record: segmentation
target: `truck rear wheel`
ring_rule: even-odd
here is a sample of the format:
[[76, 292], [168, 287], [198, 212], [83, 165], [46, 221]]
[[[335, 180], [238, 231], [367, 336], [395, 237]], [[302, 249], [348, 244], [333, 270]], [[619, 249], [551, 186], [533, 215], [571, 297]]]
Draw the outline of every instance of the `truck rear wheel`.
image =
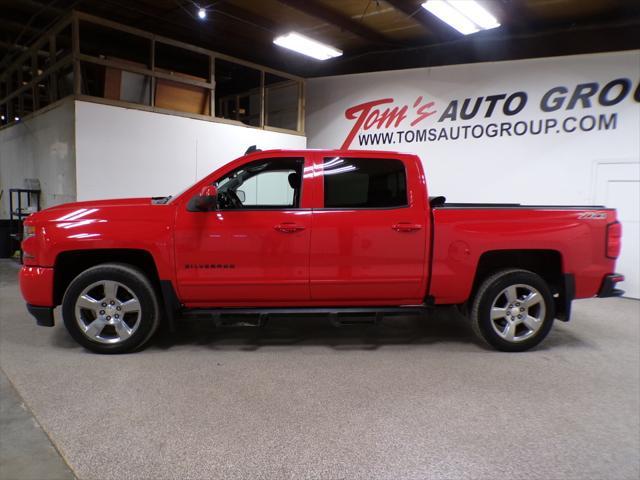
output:
[[138, 269], [130, 265], [113, 263], [99, 265], [88, 269], [77, 276], [70, 284], [65, 293], [62, 304], [62, 310], [65, 327], [76, 341], [89, 350], [99, 353], [125, 353], [141, 348], [151, 337], [158, 327], [160, 313], [157, 296], [149, 279]]
[[553, 299], [548, 284], [538, 275], [530, 271], [513, 269], [498, 272], [483, 281], [477, 291], [472, 303], [470, 317], [473, 328], [476, 334], [490, 345], [499, 350], [513, 352], [527, 350], [535, 346], [545, 338], [551, 329], [555, 316]]

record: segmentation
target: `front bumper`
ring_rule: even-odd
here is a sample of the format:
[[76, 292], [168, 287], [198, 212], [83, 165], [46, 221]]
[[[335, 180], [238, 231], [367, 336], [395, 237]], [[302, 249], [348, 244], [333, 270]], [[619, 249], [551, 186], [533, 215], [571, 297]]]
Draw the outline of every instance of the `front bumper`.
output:
[[597, 296], [602, 298], [605, 297], [617, 297], [621, 296], [625, 293], [623, 290], [615, 288], [615, 285], [620, 282], [624, 281], [624, 276], [620, 274], [610, 274], [605, 276], [603, 280], [602, 284]]
[[29, 266], [23, 266], [19, 275], [19, 280], [21, 292], [27, 304], [27, 309], [36, 319], [38, 325], [50, 327], [54, 325], [54, 319], [53, 315], [54, 305], [53, 296], [54, 274], [53, 268]]
[[19, 275], [19, 280], [21, 292], [27, 304], [52, 307], [54, 306], [53, 298], [54, 270], [53, 268], [31, 266], [23, 266]]
[[43, 307], [27, 304], [27, 309], [31, 315], [35, 317], [37, 325], [41, 326], [54, 327], [54, 318], [53, 313], [54, 307]]

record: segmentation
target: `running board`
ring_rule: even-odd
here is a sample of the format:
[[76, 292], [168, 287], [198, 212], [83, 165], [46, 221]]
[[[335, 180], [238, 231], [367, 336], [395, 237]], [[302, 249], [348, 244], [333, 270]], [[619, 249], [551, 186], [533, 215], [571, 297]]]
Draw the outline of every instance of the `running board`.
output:
[[[208, 309], [194, 309], [184, 310], [180, 316], [181, 320], [211, 320], [218, 326], [239, 326], [264, 327], [271, 316], [305, 315], [326, 315], [334, 326], [371, 325], [375, 325], [381, 322], [385, 315], [422, 315], [431, 309], [425, 305], [417, 305], [401, 307], [340, 307], [274, 308], [230, 308]], [[249, 316], [257, 316], [257, 318], [245, 319], [236, 318]], [[368, 315], [368, 318], [359, 318], [351, 315]], [[236, 317], [234, 320], [228, 316]], [[223, 314], [227, 318], [222, 318]]]

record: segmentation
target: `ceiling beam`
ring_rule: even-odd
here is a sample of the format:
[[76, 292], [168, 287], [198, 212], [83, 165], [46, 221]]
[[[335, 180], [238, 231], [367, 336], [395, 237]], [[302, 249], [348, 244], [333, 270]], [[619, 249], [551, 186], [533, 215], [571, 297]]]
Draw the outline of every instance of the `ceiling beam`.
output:
[[348, 17], [335, 10], [320, 4], [313, 0], [278, 0], [279, 2], [310, 16], [314, 17], [330, 24], [331, 25], [350, 32], [373, 44], [388, 46], [397, 45], [397, 43], [382, 33]]
[[[0, 48], [9, 51], [23, 52], [29, 50], [29, 47], [25, 45], [18, 45], [0, 40]], [[38, 56], [47, 57], [49, 56], [49, 52], [41, 49], [37, 51]]]
[[599, 21], [573, 27], [531, 34], [472, 36], [463, 37], [459, 42], [452, 42], [442, 45], [432, 45], [395, 51], [372, 52], [354, 59], [338, 59], [330, 64], [319, 65], [311, 76], [326, 76], [378, 71], [443, 66], [481, 62], [509, 61], [532, 58], [632, 50], [640, 47], [640, 18], [623, 24], [619, 21], [604, 25]]
[[36, 34], [40, 32], [41, 30], [35, 27], [30, 26], [26, 25], [26, 21], [19, 20], [15, 19], [11, 19], [7, 16], [3, 17], [0, 17], [0, 28], [8, 32], [20, 32], [24, 31], [28, 33]]
[[51, 2], [43, 3], [42, 1], [34, 0], [20, 0], [20, 2], [16, 2], [15, 6], [38, 14], [43, 13], [57, 16], [65, 13], [66, 11], [53, 5], [57, 2]]
[[221, 1], [215, 4], [211, 9], [211, 14], [219, 14], [236, 21], [255, 26], [272, 34], [278, 33], [282, 28], [277, 24], [265, 17], [257, 15], [252, 12], [236, 6], [228, 2]]
[[216, 3], [209, 9], [210, 19], [203, 22], [179, 8], [171, 17], [163, 17], [166, 12], [153, 7], [149, 8], [146, 4], [130, 2], [126, 0], [103, 0], [95, 2], [86, 1], [81, 8], [87, 13], [139, 28], [143, 22], [137, 20], [143, 17], [154, 19], [145, 30], [161, 35], [263, 65], [293, 74], [302, 74], [309, 62], [294, 57], [272, 43], [273, 34], [262, 28], [248, 28], [248, 18], [238, 18], [216, 11], [222, 2]]
[[457, 31], [421, 7], [421, 2], [417, 3], [416, 1], [408, 0], [386, 0], [386, 2], [393, 6], [397, 10], [412, 18], [424, 27], [431, 37], [440, 42], [452, 40], [462, 37]]
[[[253, 27], [257, 27], [267, 32], [271, 35], [278, 30], [278, 26], [267, 18], [259, 16], [249, 11], [226, 2], [223, 0], [218, 0], [207, 7], [208, 16], [220, 16], [227, 20]], [[190, 1], [176, 0], [176, 6], [167, 10], [154, 12], [147, 7], [147, 11], [138, 8], [137, 12], [142, 15], [132, 23], [138, 28], [144, 29], [145, 25], [153, 23], [155, 21], [161, 21], [167, 23], [175, 23], [177, 18], [183, 19], [191, 23], [203, 25], [200, 21], [195, 19], [196, 13], [193, 2]], [[182, 21], [181, 25], [186, 25]]]
[[530, 12], [525, 2], [516, 2], [512, 1], [502, 2], [499, 6], [500, 11], [492, 12], [492, 13], [497, 16], [499, 22], [507, 29], [511, 32], [517, 32], [522, 33], [531, 31], [533, 26], [529, 24]]

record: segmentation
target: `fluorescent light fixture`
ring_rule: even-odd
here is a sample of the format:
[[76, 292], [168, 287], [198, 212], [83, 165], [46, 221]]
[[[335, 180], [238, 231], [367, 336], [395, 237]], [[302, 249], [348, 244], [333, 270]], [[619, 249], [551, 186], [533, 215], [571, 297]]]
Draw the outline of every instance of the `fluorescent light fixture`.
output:
[[296, 32], [291, 32], [286, 35], [280, 36], [274, 39], [273, 43], [280, 46], [314, 58], [320, 60], [325, 60], [336, 57], [341, 56], [343, 52], [340, 50], [312, 39]]
[[207, 14], [206, 10], [203, 8], [199, 8], [198, 12], [197, 14], [200, 19], [203, 20], [206, 18]]
[[482, 29], [486, 30], [496, 28], [500, 26], [500, 24], [495, 17], [475, 0], [468, 1], [464, 0], [463, 1], [457, 0], [449, 0], [450, 5], [451, 4], [478, 26]]
[[422, 7], [463, 34], [468, 35], [483, 30], [492, 29], [501, 25], [494, 16], [474, 0], [429, 0], [422, 4]]

